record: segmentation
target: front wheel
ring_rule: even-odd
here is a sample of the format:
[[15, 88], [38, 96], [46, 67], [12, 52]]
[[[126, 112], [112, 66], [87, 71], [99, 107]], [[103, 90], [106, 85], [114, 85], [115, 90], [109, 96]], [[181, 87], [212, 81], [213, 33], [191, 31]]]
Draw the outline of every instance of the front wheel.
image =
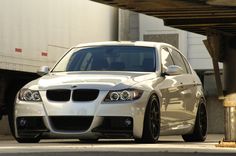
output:
[[137, 142], [152, 143], [156, 143], [158, 140], [160, 132], [160, 106], [156, 95], [152, 95], [148, 102], [145, 114], [144, 123], [142, 138], [140, 139], [136, 139]]
[[195, 121], [195, 125], [194, 128], [193, 133], [185, 135], [182, 135], [182, 138], [185, 140], [183, 141], [190, 142], [201, 142], [205, 141], [207, 134], [207, 116], [206, 107], [204, 103], [201, 103], [199, 106], [196, 119]]

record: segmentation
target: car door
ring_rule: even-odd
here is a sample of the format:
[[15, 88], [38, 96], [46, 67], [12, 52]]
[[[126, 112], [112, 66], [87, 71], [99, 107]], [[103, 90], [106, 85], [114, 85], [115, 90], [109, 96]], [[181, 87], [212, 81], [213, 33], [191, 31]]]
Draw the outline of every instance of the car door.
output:
[[[169, 110], [172, 111], [176, 111], [176, 119], [180, 121], [179, 122], [183, 121], [184, 122], [194, 119], [194, 111], [196, 100], [196, 91], [195, 82], [188, 63], [187, 62], [181, 53], [176, 49], [172, 48], [168, 48], [173, 59], [175, 65], [180, 66], [183, 70], [184, 71], [183, 74], [178, 75], [174, 78], [180, 85], [178, 92], [178, 94], [179, 94], [177, 99], [180, 100], [178, 104], [176, 102], [176, 106], [174, 107], [170, 107]], [[171, 100], [170, 103], [172, 102]]]
[[[161, 108], [162, 120], [162, 129], [168, 129], [177, 125], [181, 117], [179, 117], [180, 112], [182, 108], [183, 100], [179, 95], [180, 95], [180, 91], [182, 86], [179, 76], [171, 76], [165, 75], [164, 77], [163, 75], [163, 80], [158, 86], [162, 94], [162, 104]], [[161, 67], [162, 73], [164, 73], [170, 65], [174, 65], [174, 62], [172, 57], [167, 47], [163, 47], [160, 51], [161, 57]]]
[[168, 127], [171, 128], [169, 127], [175, 128], [181, 125], [185, 125], [182, 123], [189, 123], [186, 121], [194, 119], [195, 99], [195, 86], [193, 77], [189, 65], [180, 52], [173, 48], [169, 47], [165, 47], [160, 50], [161, 55], [162, 71], [163, 72], [165, 72], [170, 65], [176, 65], [182, 68], [183, 69], [183, 73], [178, 75], [174, 75], [170, 76], [166, 75], [163, 78], [163, 80], [161, 84], [160, 82], [159, 88], [162, 94], [162, 102], [163, 100], [161, 112], [163, 119], [162, 123]]

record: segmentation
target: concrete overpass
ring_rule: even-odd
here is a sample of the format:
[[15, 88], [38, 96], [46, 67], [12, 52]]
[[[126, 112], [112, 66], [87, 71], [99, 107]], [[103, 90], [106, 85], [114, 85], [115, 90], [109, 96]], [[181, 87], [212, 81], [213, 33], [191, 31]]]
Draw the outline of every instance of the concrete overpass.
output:
[[[102, 3], [116, 7], [129, 10], [163, 19], [165, 25], [207, 36], [207, 40], [203, 41], [211, 56], [214, 68], [216, 81], [219, 95], [219, 100], [224, 100], [225, 122], [225, 136], [224, 141], [222, 141], [220, 145], [224, 146], [231, 142], [236, 143], [236, 68], [235, 64], [236, 54], [236, 0], [92, 0], [97, 2]], [[224, 66], [224, 89], [223, 91], [220, 78], [218, 62], [223, 62]]]

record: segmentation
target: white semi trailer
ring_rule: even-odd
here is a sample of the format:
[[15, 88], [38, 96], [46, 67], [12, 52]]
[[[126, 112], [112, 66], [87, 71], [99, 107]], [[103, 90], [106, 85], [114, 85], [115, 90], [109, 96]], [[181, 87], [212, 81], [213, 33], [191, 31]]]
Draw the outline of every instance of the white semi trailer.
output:
[[90, 42], [110, 40], [117, 40], [117, 10], [107, 6], [87, 0], [6, 0], [0, 0], [0, 118], [4, 115], [11, 114], [12, 106], [16, 94], [19, 88], [29, 81], [38, 77], [36, 72], [39, 67], [43, 65], [52, 66], [59, 57], [70, 47], [79, 43], [86, 42]]

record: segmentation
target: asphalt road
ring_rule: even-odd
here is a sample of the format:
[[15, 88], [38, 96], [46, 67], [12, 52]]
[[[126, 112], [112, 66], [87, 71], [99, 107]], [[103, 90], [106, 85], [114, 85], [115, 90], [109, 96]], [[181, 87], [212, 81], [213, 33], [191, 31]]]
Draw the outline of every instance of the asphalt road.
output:
[[155, 144], [138, 144], [131, 140], [100, 140], [99, 142], [91, 144], [92, 143], [84, 143], [77, 140], [43, 140], [39, 143], [35, 144], [20, 144], [15, 141], [11, 139], [2, 137], [2, 140], [0, 137], [0, 156], [56, 156], [118, 156], [187, 156], [189, 155], [200, 156], [204, 155], [209, 156], [219, 156], [236, 155], [236, 148], [220, 148], [214, 146], [224, 137], [221, 135], [210, 135], [205, 143], [187, 143], [183, 141], [181, 137], [177, 136], [169, 137], [160, 137], [159, 142]]

